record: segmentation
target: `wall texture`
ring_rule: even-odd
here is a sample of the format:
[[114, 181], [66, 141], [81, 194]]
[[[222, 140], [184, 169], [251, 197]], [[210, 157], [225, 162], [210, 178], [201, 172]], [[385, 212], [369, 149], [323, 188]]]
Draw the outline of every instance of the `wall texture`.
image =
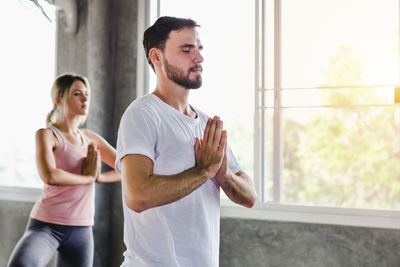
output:
[[29, 214], [32, 207], [33, 203], [16, 202], [8, 201], [0, 201], [0, 262], [0, 266], [6, 266], [10, 255], [15, 245], [19, 239], [23, 234], [27, 223]]
[[[61, 18], [58, 23], [58, 32], [57, 75], [66, 72], [73, 72], [88, 76], [92, 89], [89, 115], [85, 126], [98, 133], [115, 146], [120, 119], [125, 109], [136, 96], [136, 59], [137, 27], [137, 1], [128, 0], [112, 1], [105, 1], [86, 0], [79, 2], [79, 28], [77, 33], [72, 35], [63, 31], [64, 22]], [[94, 231], [95, 241], [95, 254], [94, 267], [119, 266], [123, 259], [122, 254], [125, 248], [123, 244], [123, 221], [121, 187], [119, 182], [112, 184], [96, 184], [96, 210]]]
[[[33, 203], [22, 202], [6, 201], [0, 201], [0, 265], [1, 267], [6, 266], [12, 251], [14, 247], [23, 234], [25, 230]], [[51, 262], [46, 266], [51, 267], [55, 266], [55, 258], [53, 258]]]
[[400, 266], [400, 230], [389, 230], [314, 224], [263, 221], [222, 218], [221, 223], [220, 267], [227, 267], [302, 267], [355, 267], [359, 266], [368, 267], [393, 267]]

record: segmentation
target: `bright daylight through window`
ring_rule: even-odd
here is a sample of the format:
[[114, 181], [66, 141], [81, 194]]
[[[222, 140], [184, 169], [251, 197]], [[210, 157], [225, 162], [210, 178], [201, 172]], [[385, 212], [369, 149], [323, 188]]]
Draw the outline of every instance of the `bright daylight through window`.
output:
[[282, 0], [279, 8], [274, 7], [274, 1], [265, 1], [265, 55], [264, 62], [266, 67], [260, 92], [264, 100], [259, 108], [264, 114], [264, 173], [265, 199], [286, 203], [344, 207], [384, 209], [398, 209], [400, 205], [400, 107], [394, 103], [394, 92], [399, 83], [399, 12], [398, 1], [358, 0], [333, 0], [329, 1], [307, 0]]
[[45, 127], [45, 118], [52, 106], [50, 95], [50, 91], [55, 72], [55, 22], [55, 9], [49, 5], [47, 12], [49, 19], [45, 17], [39, 8], [31, 1], [2, 0], [0, 6], [0, 31], [3, 37], [0, 47], [0, 70], [2, 74], [2, 96], [0, 100], [0, 109], [2, 128], [0, 142], [0, 186], [42, 187], [42, 183], [36, 169], [35, 156], [35, 130]]
[[[192, 93], [190, 101], [210, 115], [219, 114], [228, 130], [230, 145], [245, 169], [257, 179], [262, 202], [272, 203], [353, 208], [398, 209], [400, 205], [400, 105], [394, 103], [394, 91], [399, 85], [399, 10], [398, 1], [360, 0], [310, 0], [206, 1], [160, 0], [159, 14], [194, 18], [201, 26], [199, 30], [204, 49], [203, 87]], [[150, 84], [150, 91], [154, 86], [154, 80]]]

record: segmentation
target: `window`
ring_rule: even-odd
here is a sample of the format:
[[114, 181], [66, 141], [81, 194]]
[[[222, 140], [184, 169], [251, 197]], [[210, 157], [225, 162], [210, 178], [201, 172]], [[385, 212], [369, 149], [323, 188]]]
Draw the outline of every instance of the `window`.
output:
[[394, 92], [399, 83], [399, 12], [398, 1], [356, 0], [333, 0], [329, 1], [307, 0], [284, 0], [280, 1], [262, 1], [265, 19], [261, 43], [264, 57], [260, 61], [260, 66], [264, 66], [260, 75], [258, 95], [260, 99], [258, 109], [262, 135], [261, 143], [264, 166], [262, 176], [263, 200], [284, 203], [359, 208], [388, 209], [399, 209], [400, 202], [400, 107], [394, 103]]
[[34, 136], [37, 129], [45, 127], [45, 119], [52, 106], [50, 92], [55, 72], [55, 23], [50, 22], [55, 20], [55, 11], [51, 5], [41, 5], [49, 9], [45, 14], [54, 16], [46, 18], [32, 1], [25, 1], [3, 0], [0, 5], [0, 30], [3, 37], [0, 46], [0, 70], [2, 74], [2, 97], [0, 97], [0, 115], [2, 126], [0, 142], [0, 186], [34, 187], [39, 188], [42, 184], [37, 172], [35, 158], [35, 140]]
[[392, 228], [398, 228], [400, 224], [400, 214], [397, 210], [400, 206], [400, 105], [394, 103], [394, 89], [400, 85], [399, 50], [399, 1], [359, 0], [267, 0], [245, 1], [158, 1], [158, 7], [153, 0], [152, 13], [192, 18], [203, 26], [199, 29], [204, 48], [204, 60], [203, 87], [193, 93], [190, 101], [211, 115], [220, 113], [228, 129], [230, 145], [246, 171], [254, 176], [259, 196], [259, 202], [254, 209], [244, 209], [224, 200], [221, 216]]

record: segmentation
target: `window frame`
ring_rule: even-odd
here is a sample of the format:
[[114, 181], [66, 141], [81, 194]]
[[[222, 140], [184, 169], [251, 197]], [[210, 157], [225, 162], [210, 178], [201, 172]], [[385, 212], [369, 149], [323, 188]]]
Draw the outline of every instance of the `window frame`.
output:
[[3, 201], [11, 201], [24, 202], [28, 202], [33, 203], [38, 199], [42, 192], [41, 188], [26, 187], [8, 186], [0, 186], [0, 200]]
[[265, 181], [263, 177], [264, 169], [263, 163], [265, 158], [263, 149], [265, 132], [264, 115], [262, 110], [265, 106], [264, 100], [265, 86], [264, 74], [265, 68], [264, 56], [265, 50], [260, 48], [264, 47], [265, 38], [264, 34], [265, 16], [265, 0], [256, 0], [255, 18], [256, 22], [256, 41], [255, 54], [256, 60], [255, 87], [256, 95], [255, 93], [254, 157], [255, 161], [254, 166], [255, 182], [258, 195], [258, 203], [251, 209], [247, 209], [233, 203], [228, 200], [221, 200], [221, 217], [292, 222], [325, 224], [393, 229], [399, 229], [400, 225], [400, 211], [396, 210], [372, 209], [351, 208], [308, 205], [302, 205], [282, 203], [281, 176], [282, 164], [282, 142], [281, 135], [282, 131], [281, 114], [281, 74], [280, 70], [281, 54], [281, 0], [274, 0], [274, 92], [275, 103], [274, 107], [273, 132], [274, 137], [273, 144], [273, 164], [274, 168], [273, 175], [273, 190], [272, 197], [273, 201], [269, 202], [265, 202], [266, 198], [264, 190], [264, 185]]

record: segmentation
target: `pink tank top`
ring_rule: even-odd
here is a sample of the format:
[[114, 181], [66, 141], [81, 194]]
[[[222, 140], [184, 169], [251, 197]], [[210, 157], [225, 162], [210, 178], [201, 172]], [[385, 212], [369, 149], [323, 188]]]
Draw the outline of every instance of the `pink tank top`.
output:
[[[30, 214], [31, 218], [50, 223], [73, 226], [86, 226], [93, 225], [94, 221], [94, 183], [89, 184], [68, 186], [56, 186], [45, 184], [41, 196], [35, 204]], [[54, 153], [57, 168], [61, 169], [70, 173], [81, 174], [81, 169], [83, 161], [87, 154], [88, 142], [83, 134], [79, 132], [83, 141], [83, 146], [72, 145], [55, 126], [50, 125], [49, 127], [58, 139], [58, 146]]]

